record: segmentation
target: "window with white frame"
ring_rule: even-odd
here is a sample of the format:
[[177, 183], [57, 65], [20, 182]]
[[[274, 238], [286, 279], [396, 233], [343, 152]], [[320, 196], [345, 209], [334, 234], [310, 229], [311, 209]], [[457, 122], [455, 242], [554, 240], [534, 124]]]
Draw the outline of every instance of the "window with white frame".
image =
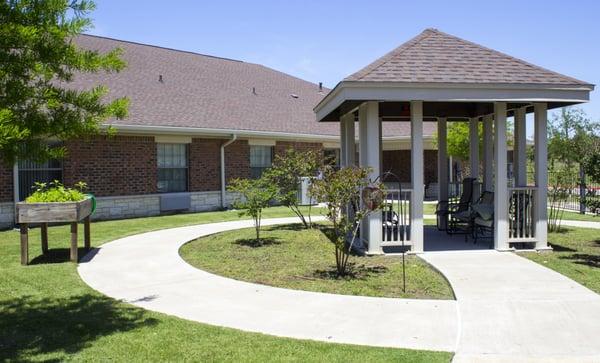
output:
[[184, 192], [188, 190], [188, 158], [187, 145], [185, 144], [157, 143], [157, 150], [158, 174], [158, 181], [157, 188], [159, 193], [178, 192]]
[[272, 166], [273, 152], [273, 146], [254, 145], [250, 145], [250, 158], [251, 178], [255, 179], [260, 178], [264, 171]]

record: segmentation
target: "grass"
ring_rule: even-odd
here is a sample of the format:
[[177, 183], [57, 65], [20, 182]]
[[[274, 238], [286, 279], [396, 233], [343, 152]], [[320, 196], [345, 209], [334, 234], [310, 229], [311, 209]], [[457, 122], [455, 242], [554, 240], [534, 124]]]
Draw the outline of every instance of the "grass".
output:
[[575, 212], [565, 211], [563, 215], [563, 220], [570, 220], [583, 221], [600, 222], [600, 216], [587, 214], [582, 214]]
[[[0, 341], [0, 361], [63, 361], [67, 360], [86, 361], [248, 361], [252, 362], [275, 361], [361, 361], [448, 362], [453, 356], [449, 353], [364, 347], [280, 338], [202, 324], [144, 310], [106, 297], [96, 292], [83, 283], [77, 273], [75, 264], [68, 262], [69, 226], [58, 226], [49, 228], [50, 253], [42, 258], [39, 242], [39, 228], [30, 232], [30, 254], [33, 264], [23, 268], [19, 263], [19, 236], [15, 230], [0, 232]], [[212, 212], [92, 223], [92, 242], [94, 246], [124, 236], [157, 229], [212, 222], [239, 219], [236, 212]], [[272, 208], [264, 212], [266, 217], [281, 217], [291, 215], [285, 208]]]
[[549, 243], [554, 250], [552, 253], [523, 253], [522, 255], [536, 262], [554, 270], [576, 281], [594, 291], [600, 294], [600, 230], [592, 229], [564, 227], [562, 232], [556, 233], [549, 233], [548, 237]]
[[297, 224], [291, 225], [266, 227], [262, 233], [263, 244], [257, 245], [255, 239], [255, 232], [253, 228], [224, 232], [200, 238], [183, 246], [180, 251], [181, 256], [192, 265], [219, 275], [245, 281], [286, 288], [339, 294], [387, 297], [453, 299], [453, 293], [445, 278], [417, 256], [406, 256], [406, 293], [402, 289], [402, 267], [401, 258], [397, 256], [350, 257], [351, 270], [348, 277], [338, 277], [335, 269], [334, 246], [327, 237], [331, 232], [325, 224], [308, 231]]

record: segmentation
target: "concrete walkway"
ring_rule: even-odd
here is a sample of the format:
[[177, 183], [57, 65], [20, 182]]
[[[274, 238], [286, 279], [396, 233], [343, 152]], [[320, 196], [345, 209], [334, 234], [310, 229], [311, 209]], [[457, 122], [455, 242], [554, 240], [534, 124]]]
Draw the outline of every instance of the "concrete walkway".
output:
[[[456, 351], [455, 362], [482, 362], [549, 361], [600, 362], [600, 296], [559, 274], [514, 254], [489, 250], [429, 252], [420, 255], [444, 274], [455, 290], [458, 301], [375, 298], [326, 294], [277, 288], [242, 282], [214, 275], [191, 267], [180, 258], [178, 251], [181, 245], [198, 237], [227, 230], [252, 226], [251, 221], [235, 221], [169, 229], [127, 237], [104, 245], [88, 254], [80, 264], [78, 270], [83, 280], [92, 287], [109, 296], [148, 309], [200, 322], [279, 336], [352, 344], [450, 351]], [[266, 219], [264, 225], [297, 222], [296, 218]]]
[[[448, 351], [454, 350], [458, 329], [456, 301], [377, 298], [326, 294], [284, 289], [232, 280], [193, 268], [181, 259], [178, 252], [181, 245], [198, 237], [232, 229], [251, 227], [252, 221], [234, 221], [163, 230], [128, 237], [105, 244], [88, 254], [80, 264], [78, 270], [82, 279], [93, 288], [109, 296], [148, 309], [199, 322], [280, 336], [352, 344]], [[296, 218], [263, 220], [264, 225], [298, 222]]]
[[433, 252], [422, 254], [423, 258], [437, 268], [448, 278], [455, 292], [459, 308], [460, 331], [454, 362], [519, 362], [523, 361], [544, 362], [570, 361], [575, 362], [600, 362], [600, 296], [560, 274], [512, 253], [489, 250], [485, 251], [449, 252]]

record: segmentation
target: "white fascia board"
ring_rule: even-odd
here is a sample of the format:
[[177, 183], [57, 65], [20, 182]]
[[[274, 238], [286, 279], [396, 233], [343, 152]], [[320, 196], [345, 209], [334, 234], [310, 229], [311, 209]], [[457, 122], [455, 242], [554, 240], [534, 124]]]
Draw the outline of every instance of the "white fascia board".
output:
[[355, 82], [345, 81], [337, 85], [315, 108], [317, 121], [321, 120], [347, 100], [405, 101], [418, 100], [432, 102], [562, 102], [584, 103], [589, 101], [589, 93], [594, 89], [594, 85], [575, 85], [517, 84], [476, 84], [454, 83], [413, 83], [391, 82]]
[[360, 87], [358, 88], [349, 88], [344, 91], [347, 100], [374, 100], [385, 101], [418, 100], [432, 102], [572, 102], [581, 103], [589, 101], [589, 90], [576, 89], [572, 90], [562, 89], [525, 89], [471, 88], [392, 88], [366, 88]]
[[[340, 136], [332, 135], [304, 134], [296, 133], [274, 132], [227, 129], [217, 129], [186, 127], [164, 126], [131, 125], [117, 124], [112, 124], [111, 126], [119, 133], [145, 135], [181, 135], [191, 137], [195, 136], [202, 137], [224, 137], [228, 138], [235, 134], [239, 138], [270, 139], [300, 141], [338, 141]], [[103, 126], [107, 128], [108, 124]]]

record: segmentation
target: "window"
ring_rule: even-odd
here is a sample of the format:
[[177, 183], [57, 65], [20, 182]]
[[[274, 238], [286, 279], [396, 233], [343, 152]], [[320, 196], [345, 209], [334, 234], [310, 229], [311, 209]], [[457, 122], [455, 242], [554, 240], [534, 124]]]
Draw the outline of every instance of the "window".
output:
[[34, 184], [37, 182], [44, 183], [48, 183], [57, 180], [62, 183], [62, 173], [63, 175], [62, 162], [59, 160], [54, 159], [41, 163], [25, 160], [19, 160], [18, 164], [19, 192], [19, 200], [22, 201], [26, 199], [33, 191]]
[[255, 145], [250, 145], [250, 158], [251, 178], [255, 179], [260, 178], [264, 170], [269, 169], [272, 165], [273, 151], [273, 147], [269, 146]]
[[333, 166], [337, 169], [339, 169], [340, 165], [340, 149], [324, 149], [324, 158], [325, 162], [332, 166]]
[[157, 148], [158, 174], [158, 183], [157, 188], [159, 193], [176, 192], [183, 192], [188, 190], [188, 165], [187, 144], [168, 144], [158, 143]]

